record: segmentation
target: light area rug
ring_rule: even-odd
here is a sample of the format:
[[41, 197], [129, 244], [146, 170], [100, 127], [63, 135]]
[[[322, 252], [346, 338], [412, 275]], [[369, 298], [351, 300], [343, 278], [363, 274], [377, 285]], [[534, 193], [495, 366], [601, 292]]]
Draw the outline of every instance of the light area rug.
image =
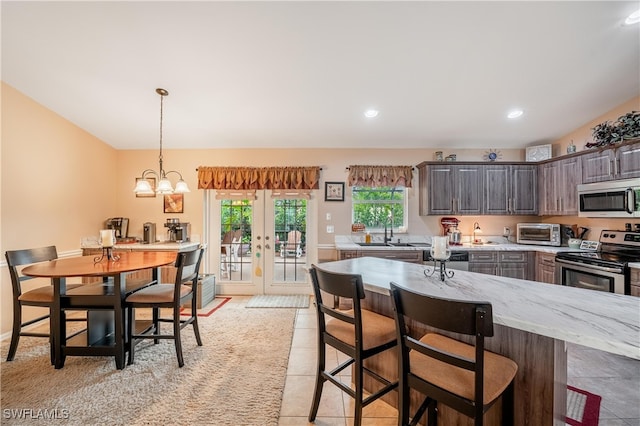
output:
[[599, 422], [599, 411], [602, 398], [599, 396], [575, 387], [567, 385], [567, 405], [566, 424], [573, 426], [597, 426]]
[[309, 295], [254, 295], [247, 303], [246, 308], [309, 308]]
[[[184, 367], [178, 369], [173, 340], [162, 340], [156, 345], [144, 342], [136, 346], [136, 363], [118, 371], [112, 357], [67, 357], [64, 369], [56, 370], [50, 365], [48, 344], [45, 339], [22, 337], [15, 361], [5, 362], [9, 339], [2, 341], [1, 390], [2, 424], [13, 425], [37, 424], [102, 425], [277, 425], [295, 319], [296, 310], [244, 309], [244, 304], [228, 303], [210, 316], [198, 318], [204, 347], [197, 347], [191, 326], [183, 330]], [[7, 409], [22, 413], [27, 419], [9, 418]], [[44, 421], [40, 416], [52, 414], [57, 418]]]

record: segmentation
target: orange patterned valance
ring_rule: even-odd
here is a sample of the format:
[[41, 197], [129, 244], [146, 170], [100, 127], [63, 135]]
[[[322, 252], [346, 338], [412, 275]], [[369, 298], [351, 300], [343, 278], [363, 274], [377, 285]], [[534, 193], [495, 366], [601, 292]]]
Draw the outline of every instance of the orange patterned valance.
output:
[[403, 186], [408, 188], [412, 188], [412, 166], [379, 166], [353, 165], [349, 167], [349, 173], [348, 180], [349, 186], [357, 186], [374, 188], [377, 187], [390, 187]]
[[210, 167], [200, 166], [198, 170], [198, 189], [235, 190], [264, 189], [289, 189], [304, 190], [319, 189], [320, 167]]

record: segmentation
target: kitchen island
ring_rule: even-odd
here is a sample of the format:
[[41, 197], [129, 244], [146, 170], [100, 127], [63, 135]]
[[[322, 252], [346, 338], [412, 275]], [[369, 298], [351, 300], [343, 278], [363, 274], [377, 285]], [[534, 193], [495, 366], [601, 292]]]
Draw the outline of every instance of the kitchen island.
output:
[[[487, 349], [512, 358], [520, 367], [515, 382], [516, 424], [539, 425], [565, 425], [567, 368], [565, 341], [640, 360], [640, 299], [628, 296], [546, 284], [537, 282], [459, 271], [451, 278], [441, 281], [437, 274], [427, 278], [424, 273], [429, 266], [365, 257], [325, 263], [320, 267], [334, 272], [362, 274], [366, 295], [363, 306], [393, 318], [390, 298], [388, 292], [391, 281], [414, 291], [436, 296], [454, 299], [484, 301], [492, 303], [496, 334], [486, 342]], [[397, 375], [397, 361], [395, 352], [375, 360], [371, 367], [388, 376]], [[458, 424], [454, 413], [444, 407], [441, 413], [445, 419], [441, 424]], [[423, 333], [426, 329], [414, 324], [411, 331], [415, 336]], [[391, 395], [387, 402], [396, 405], [395, 395]], [[496, 424], [489, 412], [488, 424]], [[500, 411], [496, 406], [492, 414]]]

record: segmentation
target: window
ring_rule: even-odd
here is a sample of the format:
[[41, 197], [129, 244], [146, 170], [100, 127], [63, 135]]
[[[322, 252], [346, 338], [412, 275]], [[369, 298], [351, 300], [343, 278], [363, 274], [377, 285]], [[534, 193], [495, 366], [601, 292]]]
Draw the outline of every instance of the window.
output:
[[384, 231], [385, 224], [389, 229], [390, 224], [395, 231], [406, 232], [408, 219], [407, 214], [407, 199], [405, 187], [379, 187], [375, 188], [359, 187], [352, 187], [352, 217], [353, 223], [363, 223], [368, 231]]

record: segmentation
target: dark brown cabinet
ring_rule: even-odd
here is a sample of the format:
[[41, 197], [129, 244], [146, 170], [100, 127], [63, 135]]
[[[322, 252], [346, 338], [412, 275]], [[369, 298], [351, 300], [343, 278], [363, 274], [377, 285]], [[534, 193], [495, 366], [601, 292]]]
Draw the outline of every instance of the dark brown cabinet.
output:
[[339, 251], [339, 259], [341, 260], [362, 257], [374, 257], [392, 260], [397, 260], [405, 262], [422, 264], [423, 260], [423, 255], [422, 250], [396, 250], [391, 249], [387, 250], [361, 250], [343, 250]]
[[631, 268], [630, 271], [630, 294], [633, 296], [640, 297], [640, 269], [635, 268]]
[[580, 157], [577, 156], [541, 164], [539, 168], [539, 183], [538, 187], [539, 199], [539, 215], [578, 215], [578, 209], [577, 185], [582, 183], [582, 171], [581, 173], [582, 162]]
[[529, 215], [538, 213], [537, 196], [537, 165], [502, 165], [497, 164], [484, 166], [483, 170], [484, 180], [484, 187], [483, 208], [484, 214], [497, 215]]
[[469, 251], [469, 271], [485, 274], [528, 280], [532, 279], [533, 275], [533, 252], [517, 251]]
[[616, 147], [585, 154], [581, 156], [582, 164], [582, 183], [588, 183], [624, 179], [640, 177], [640, 141], [635, 143], [627, 144]]
[[536, 281], [553, 284], [556, 284], [555, 267], [555, 253], [536, 252], [536, 265], [537, 263], [535, 278]]
[[424, 166], [419, 167], [420, 179], [420, 215], [482, 214], [482, 195], [483, 182], [481, 165], [457, 165], [456, 164], [443, 164]]

